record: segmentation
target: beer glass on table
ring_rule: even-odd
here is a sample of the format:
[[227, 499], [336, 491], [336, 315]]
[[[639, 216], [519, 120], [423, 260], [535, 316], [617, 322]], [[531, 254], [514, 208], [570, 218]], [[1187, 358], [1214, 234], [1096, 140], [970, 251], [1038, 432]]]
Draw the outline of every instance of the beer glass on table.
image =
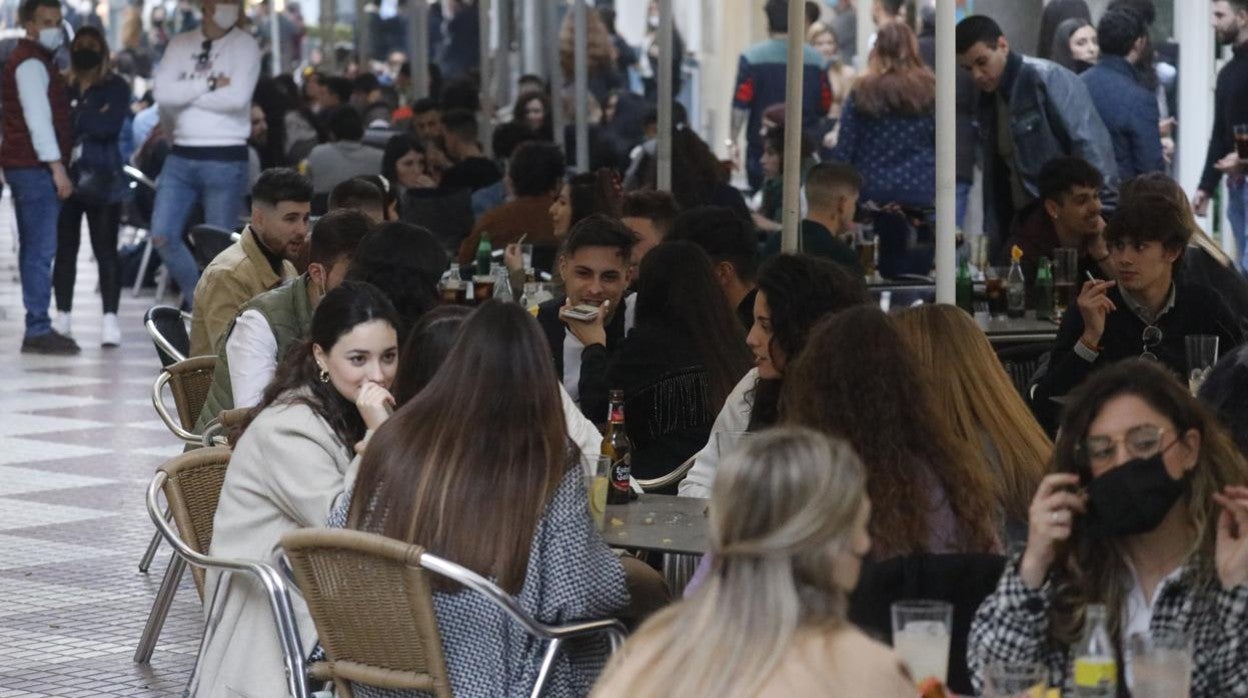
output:
[[946, 602], [929, 600], [895, 601], [891, 607], [893, 634], [893, 647], [909, 668], [912, 677], [918, 684], [929, 678], [935, 678], [943, 684], [947, 682], [952, 624], [952, 605]]
[[984, 677], [984, 698], [1043, 698], [1047, 687], [1048, 671], [1044, 665], [1027, 662], [998, 662], [987, 665]]
[[1078, 277], [1078, 265], [1079, 259], [1078, 250], [1074, 248], [1057, 248], [1054, 252], [1053, 274], [1054, 292], [1054, 316], [1059, 322], [1068, 307], [1075, 305], [1081, 283]]
[[871, 281], [876, 279], [877, 271], [877, 259], [878, 249], [877, 238], [872, 224], [860, 224], [854, 234], [854, 246], [858, 256], [858, 262], [864, 273], [867, 280]]
[[1131, 654], [1132, 695], [1136, 698], [1187, 698], [1190, 694], [1193, 663], [1192, 658], [1192, 644], [1188, 635], [1176, 630], [1165, 630], [1148, 637], [1136, 634], [1131, 637], [1129, 643]]
[[612, 462], [610, 456], [600, 456], [589, 458], [590, 471], [585, 474], [586, 487], [590, 513], [596, 529], [600, 531], [604, 530], [605, 514]]

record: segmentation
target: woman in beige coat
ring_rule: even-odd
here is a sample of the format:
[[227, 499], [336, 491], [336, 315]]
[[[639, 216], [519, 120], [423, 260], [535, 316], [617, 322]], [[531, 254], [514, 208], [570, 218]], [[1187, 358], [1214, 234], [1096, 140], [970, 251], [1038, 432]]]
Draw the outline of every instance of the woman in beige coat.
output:
[[[348, 281], [326, 295], [313, 316], [310, 340], [292, 349], [244, 429], [231, 458], [214, 522], [211, 556], [257, 560], [275, 565], [280, 536], [290, 530], [322, 525], [353, 477], [354, 446], [386, 419], [394, 403], [389, 391], [397, 363], [396, 313], [390, 301], [373, 286]], [[281, 652], [273, 616], [264, 591], [250, 577], [209, 572], [206, 579], [205, 610], [209, 625], [200, 652], [197, 681], [190, 691], [195, 696], [268, 698], [288, 694]], [[315, 629], [302, 598], [292, 594], [295, 615], [305, 650], [315, 643]]]

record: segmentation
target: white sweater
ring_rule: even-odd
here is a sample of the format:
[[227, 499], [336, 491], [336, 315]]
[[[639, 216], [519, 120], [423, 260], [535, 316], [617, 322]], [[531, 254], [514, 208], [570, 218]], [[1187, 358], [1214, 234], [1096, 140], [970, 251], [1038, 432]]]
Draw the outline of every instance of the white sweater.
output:
[[[173, 143], [181, 147], [244, 146], [250, 134], [250, 109], [252, 97], [259, 75], [261, 58], [257, 43], [253, 37], [241, 29], [233, 28], [224, 36], [213, 41], [206, 61], [200, 61], [206, 39], [201, 28], [177, 35], [171, 39], [154, 75], [154, 97], [161, 110], [171, 116], [174, 124]], [[210, 90], [209, 77], [229, 78], [229, 85]]]
[[695, 461], [685, 479], [679, 484], [678, 491], [680, 496], [687, 497], [710, 498], [713, 484], [719, 463], [723, 455], [720, 451], [721, 443], [717, 435], [722, 434], [738, 438], [747, 431], [752, 413], [752, 392], [758, 380], [758, 369], [753, 367], [738, 383], [727, 398], [724, 405], [716, 419], [706, 446], [695, 455]]

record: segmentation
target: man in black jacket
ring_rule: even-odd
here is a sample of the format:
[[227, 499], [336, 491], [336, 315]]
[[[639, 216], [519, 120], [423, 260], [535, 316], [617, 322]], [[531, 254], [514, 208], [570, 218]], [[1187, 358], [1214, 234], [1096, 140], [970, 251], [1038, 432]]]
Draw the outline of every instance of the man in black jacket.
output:
[[1185, 337], [1196, 335], [1217, 335], [1221, 354], [1228, 354], [1243, 341], [1240, 327], [1220, 295], [1206, 286], [1188, 284], [1175, 280], [1175, 269], [1180, 262], [1192, 234], [1184, 223], [1184, 214], [1169, 198], [1156, 194], [1142, 194], [1125, 201], [1106, 228], [1105, 236], [1117, 277], [1114, 281], [1089, 280], [1084, 284], [1076, 305], [1068, 309], [1061, 323], [1047, 374], [1040, 379], [1032, 392], [1033, 403], [1042, 414], [1053, 411], [1051, 398], [1064, 396], [1096, 369], [1124, 359], [1143, 357], [1159, 361], [1180, 376], [1187, 376]]
[[1248, 125], [1248, 71], [1248, 0], [1214, 0], [1213, 5], [1213, 24], [1218, 41], [1234, 46], [1234, 57], [1219, 72], [1216, 83], [1214, 119], [1208, 149], [1205, 169], [1192, 203], [1197, 215], [1202, 216], [1206, 214], [1212, 193], [1216, 190], [1223, 174], [1229, 174], [1227, 212], [1235, 239], [1240, 267], [1248, 256], [1248, 196], [1243, 166], [1236, 154], [1234, 130], [1237, 126]]
[[[624, 296], [628, 284], [631, 255], [635, 240], [633, 233], [619, 221], [603, 215], [593, 215], [579, 222], [570, 230], [558, 264], [566, 289], [566, 297], [553, 299], [540, 305], [537, 318], [549, 342], [556, 369], [568, 393], [591, 421], [605, 422], [608, 386], [596, 384], [606, 376], [606, 363], [632, 326], [632, 310]], [[565, 317], [563, 312], [582, 304], [598, 306], [600, 310], [594, 320], [584, 321]]]

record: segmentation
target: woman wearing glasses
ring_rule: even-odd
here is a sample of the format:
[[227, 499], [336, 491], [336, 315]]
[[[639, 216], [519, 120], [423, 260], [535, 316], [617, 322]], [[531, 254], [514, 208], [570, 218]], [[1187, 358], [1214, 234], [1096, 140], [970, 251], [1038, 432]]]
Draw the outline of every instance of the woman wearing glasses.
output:
[[1239, 324], [1219, 294], [1210, 287], [1176, 279], [1175, 269], [1180, 266], [1192, 234], [1182, 208], [1170, 197], [1124, 185], [1120, 205], [1104, 232], [1117, 279], [1086, 281], [1075, 305], [1068, 309], [1061, 322], [1047, 374], [1040, 379], [1032, 393], [1033, 405], [1042, 412], [1051, 408], [1050, 398], [1064, 396], [1094, 371], [1124, 359], [1140, 357], [1161, 363], [1177, 375], [1186, 375], [1185, 337], [1193, 335], [1213, 335], [1219, 337], [1220, 352], [1227, 353], [1243, 340]]
[[1133, 685], [1131, 637], [1182, 636], [1191, 641], [1191, 698], [1248, 694], [1248, 485], [1248, 465], [1219, 424], [1181, 384], [1156, 363], [1136, 359], [1102, 370], [1071, 396], [1064, 417], [1050, 474], [1042, 482], [1030, 507], [1029, 535], [1025, 551], [1009, 563], [996, 591], [983, 602], [972, 625], [967, 658], [977, 690], [981, 688], [986, 669], [997, 662], [1028, 662], [1046, 665], [1052, 685], [1069, 687], [1073, 680], [1069, 671], [1090, 605], [1104, 605], [1119, 688]]

